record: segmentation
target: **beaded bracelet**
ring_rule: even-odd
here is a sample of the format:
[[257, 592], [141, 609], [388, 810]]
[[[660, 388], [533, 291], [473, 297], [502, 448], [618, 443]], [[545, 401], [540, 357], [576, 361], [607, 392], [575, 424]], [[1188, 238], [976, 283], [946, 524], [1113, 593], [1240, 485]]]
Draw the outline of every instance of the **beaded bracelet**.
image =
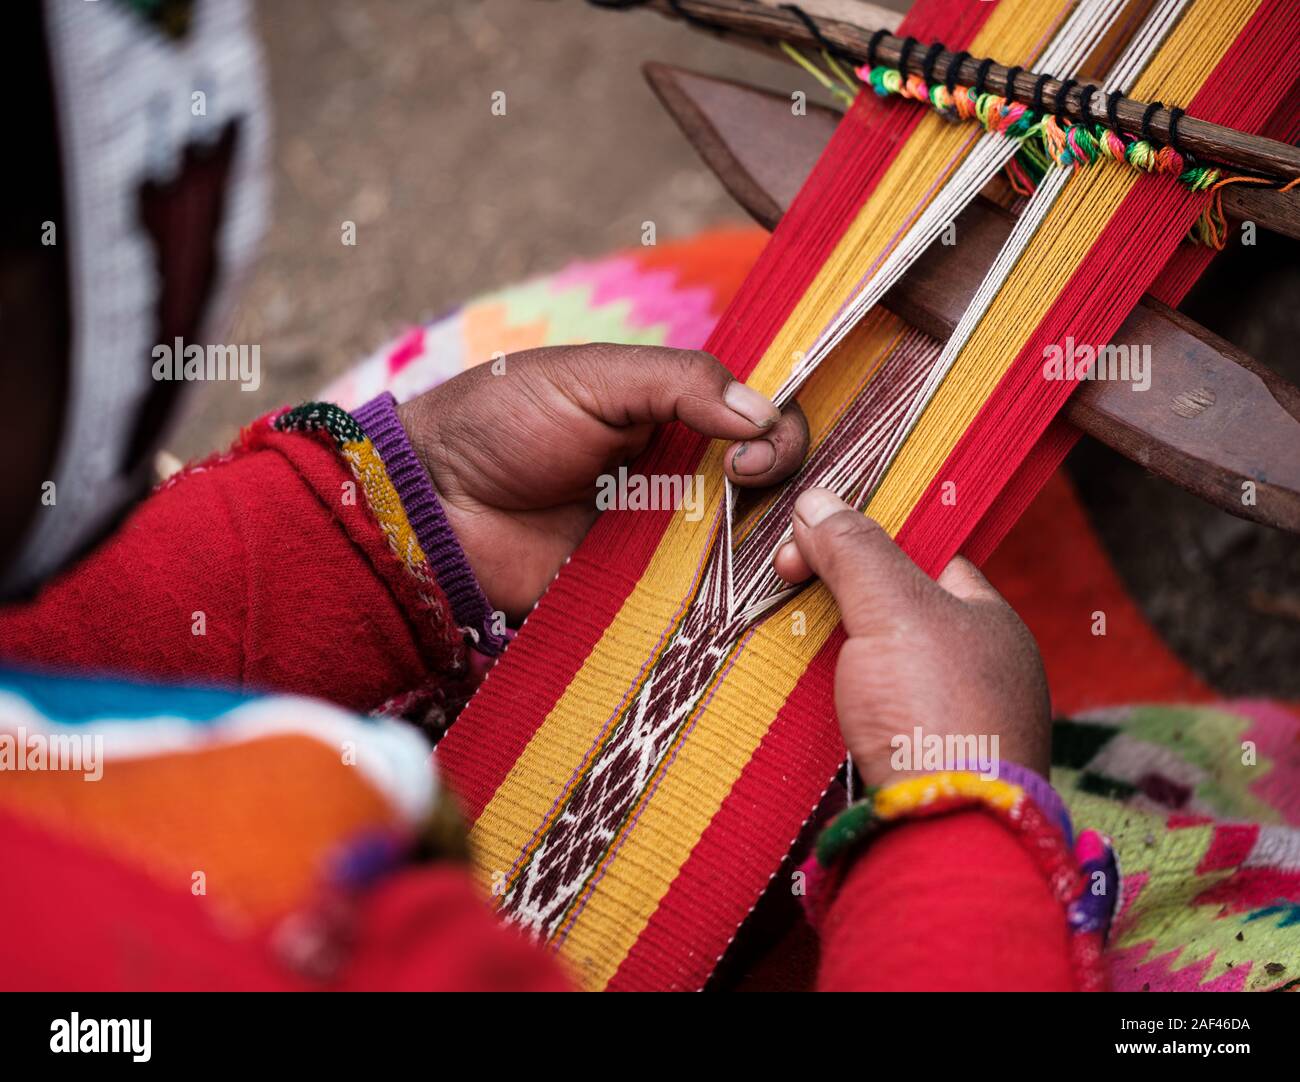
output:
[[1032, 857], [1065, 910], [1070, 931], [1072, 962], [1081, 990], [1094, 990], [1105, 986], [1101, 955], [1105, 937], [1121, 891], [1118, 870], [1111, 844], [1102, 835], [1090, 830], [1081, 832], [1072, 850], [1057, 815], [1040, 807], [1025, 786], [1005, 780], [987, 780], [972, 772], [947, 771], [905, 779], [884, 787], [867, 789], [862, 800], [839, 813], [820, 835], [812, 858], [804, 865], [809, 885], [807, 900], [814, 923], [820, 923], [819, 903], [824, 905], [845, 862], [841, 859], [885, 826], [910, 818], [938, 815], [965, 808], [980, 809], [994, 816], [1014, 833]]

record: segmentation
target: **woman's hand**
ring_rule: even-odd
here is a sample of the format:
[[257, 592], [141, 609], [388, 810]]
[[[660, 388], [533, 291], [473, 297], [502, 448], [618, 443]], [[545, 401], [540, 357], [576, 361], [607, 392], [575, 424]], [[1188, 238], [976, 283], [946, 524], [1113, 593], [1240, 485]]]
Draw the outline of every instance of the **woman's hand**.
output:
[[794, 540], [778, 551], [774, 567], [787, 581], [799, 582], [816, 573], [837, 601], [847, 638], [836, 664], [835, 693], [839, 724], [858, 771], [869, 785], [883, 785], [900, 776], [890, 763], [897, 737], [912, 743], [914, 729], [920, 727], [923, 737], [998, 737], [997, 757], [1047, 774], [1050, 748], [1050, 704], [1042, 663], [1034, 640], [1022, 621], [973, 565], [958, 556], [935, 581], [928, 579], [875, 522], [854, 510], [826, 489], [809, 489], [797, 499], [793, 519]]
[[644, 450], [656, 425], [678, 420], [707, 437], [743, 441], [726, 452], [723, 469], [737, 486], [766, 486], [785, 479], [797, 469], [807, 449], [807, 424], [796, 406], [781, 415], [764, 396], [734, 379], [714, 357], [702, 352], [653, 347], [599, 344], [531, 350], [474, 368], [398, 408], [400, 418], [443, 503], [446, 514], [489, 601], [514, 622], [526, 614], [595, 520], [597, 481]]

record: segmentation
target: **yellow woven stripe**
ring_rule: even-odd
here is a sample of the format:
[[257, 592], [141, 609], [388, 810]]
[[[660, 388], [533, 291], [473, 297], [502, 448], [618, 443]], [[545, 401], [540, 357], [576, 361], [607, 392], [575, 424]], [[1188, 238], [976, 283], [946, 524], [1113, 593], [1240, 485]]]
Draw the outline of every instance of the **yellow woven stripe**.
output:
[[576, 675], [522, 753], [470, 831], [477, 873], [486, 884], [511, 868], [551, 809], [557, 796], [589, 752], [599, 732], [657, 645], [690, 590], [710, 536], [711, 523], [722, 494], [721, 443], [709, 449], [698, 471], [706, 480], [705, 515], [694, 524], [678, 512], [645, 572]]
[[[1141, 173], [1117, 163], [1103, 162], [1071, 178], [899, 453], [866, 511], [895, 535], [942, 468], [952, 450], [1073, 275], [1120, 204], [1135, 185], [1148, 181]], [[1255, 11], [1259, 0], [1202, 0], [1189, 9], [1136, 84], [1131, 95], [1141, 100], [1161, 100], [1174, 104], [1189, 102]]]
[[423, 580], [427, 577], [426, 558], [416, 534], [405, 513], [401, 499], [391, 481], [381, 458], [371, 440], [342, 442], [339, 450], [360, 482], [366, 499], [389, 543], [408, 569]]
[[[982, 134], [977, 124], [954, 124], [927, 110], [915, 131], [891, 163], [784, 326], [780, 329], [748, 382], [766, 394], [774, 393], [789, 373], [797, 355], [811, 346], [821, 328], [829, 323], [860, 277], [896, 246], [905, 227], [926, 207]], [[1029, 65], [1074, 7], [1073, 0], [1001, 0], [969, 47], [972, 54]]]

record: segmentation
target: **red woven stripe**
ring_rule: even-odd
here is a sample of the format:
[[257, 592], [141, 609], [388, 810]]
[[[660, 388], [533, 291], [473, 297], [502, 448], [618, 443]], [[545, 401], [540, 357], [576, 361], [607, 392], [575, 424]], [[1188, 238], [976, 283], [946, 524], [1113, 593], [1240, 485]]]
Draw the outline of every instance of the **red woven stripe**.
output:
[[[439, 763], [471, 822], [476, 820], [520, 754], [626, 600], [660, 542], [672, 512], [613, 512], [603, 514], [579, 550], [580, 556], [560, 573], [508, 652], [439, 746]], [[838, 127], [819, 164], [792, 205], [741, 290], [724, 313], [705, 347], [743, 379], [750, 373], [885, 170], [924, 113], [906, 102], [863, 93]], [[904, 22], [908, 32], [922, 38], [944, 37], [954, 48], [964, 48], [983, 24], [994, 3], [966, 5], [954, 15], [945, 0], [921, 0]], [[708, 443], [677, 424], [663, 430], [637, 467], [647, 473], [682, 474], [694, 471]]]
[[978, 566], [982, 566], [1062, 463], [1081, 435], [1080, 431], [1058, 416], [1053, 420], [962, 546], [960, 552]]

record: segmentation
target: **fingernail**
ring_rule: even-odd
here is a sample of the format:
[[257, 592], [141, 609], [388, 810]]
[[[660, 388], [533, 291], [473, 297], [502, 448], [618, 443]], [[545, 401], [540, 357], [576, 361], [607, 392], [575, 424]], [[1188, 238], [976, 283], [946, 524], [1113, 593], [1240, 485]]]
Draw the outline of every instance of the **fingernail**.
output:
[[732, 410], [752, 423], [764, 429], [769, 428], [776, 423], [780, 415], [774, 404], [762, 394], [739, 381], [733, 380], [726, 388], [724, 394], [724, 402]]
[[772, 468], [776, 460], [776, 452], [774, 446], [766, 439], [741, 443], [732, 457], [732, 468], [736, 474], [747, 476], [759, 475]]
[[814, 527], [833, 514], [850, 509], [848, 505], [830, 490], [822, 488], [809, 488], [799, 495], [794, 506], [794, 514], [805, 527]]
[[774, 556], [773, 561], [774, 565], [779, 562], [788, 561], [797, 555], [797, 547], [794, 541], [787, 541], [781, 545]]

